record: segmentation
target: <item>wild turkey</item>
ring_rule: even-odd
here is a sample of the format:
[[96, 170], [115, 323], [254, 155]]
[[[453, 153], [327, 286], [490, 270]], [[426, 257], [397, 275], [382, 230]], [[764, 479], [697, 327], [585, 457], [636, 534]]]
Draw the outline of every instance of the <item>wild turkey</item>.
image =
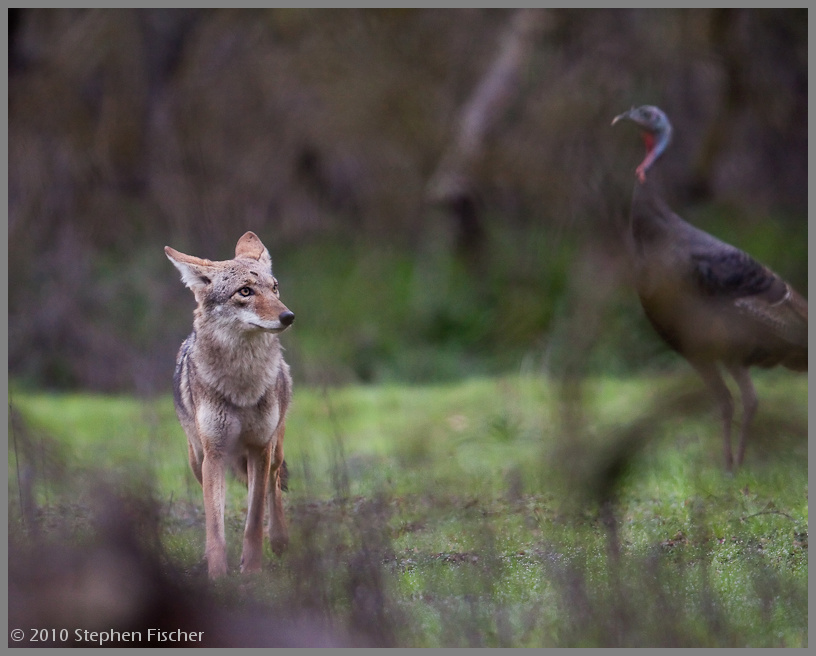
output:
[[751, 366], [772, 367], [780, 364], [795, 371], [807, 371], [807, 301], [780, 277], [742, 251], [692, 226], [673, 213], [661, 196], [653, 167], [672, 139], [672, 127], [666, 115], [655, 106], [642, 106], [616, 116], [611, 125], [623, 120], [631, 121], [640, 127], [647, 151], [645, 158], [637, 168], [628, 239], [634, 266], [635, 285], [646, 315], [658, 334], [696, 369], [718, 401], [722, 415], [726, 466], [730, 472], [734, 466], [731, 444], [731, 431], [734, 403], [720, 370], [720, 364], [731, 373], [740, 389], [744, 411], [735, 466], [743, 462], [749, 426], [759, 403], [748, 371]]

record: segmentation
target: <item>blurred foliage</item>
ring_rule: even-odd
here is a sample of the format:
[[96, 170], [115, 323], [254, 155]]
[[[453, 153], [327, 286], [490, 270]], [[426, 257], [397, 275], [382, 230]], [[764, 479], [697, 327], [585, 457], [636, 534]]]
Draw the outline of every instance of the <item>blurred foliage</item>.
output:
[[807, 10], [541, 10], [541, 28], [514, 90], [467, 171], [477, 241], [465, 239], [450, 212], [428, 203], [427, 186], [457, 129], [463, 107], [492, 65], [513, 10], [59, 10], [13, 9], [9, 11], [9, 369], [12, 376], [38, 386], [153, 392], [169, 388], [176, 347], [190, 329], [192, 300], [161, 252], [165, 243], [197, 256], [226, 260], [243, 231], [254, 230], [270, 248], [286, 301], [299, 319], [283, 339], [300, 382], [440, 379], [526, 367], [557, 367], [570, 371], [658, 366], [670, 357], [652, 336], [622, 281], [619, 240], [640, 147], [631, 133], [609, 130], [611, 118], [633, 104], [658, 103], [675, 123], [676, 140], [664, 162], [674, 181], [674, 208], [698, 225], [756, 254], [807, 294]]

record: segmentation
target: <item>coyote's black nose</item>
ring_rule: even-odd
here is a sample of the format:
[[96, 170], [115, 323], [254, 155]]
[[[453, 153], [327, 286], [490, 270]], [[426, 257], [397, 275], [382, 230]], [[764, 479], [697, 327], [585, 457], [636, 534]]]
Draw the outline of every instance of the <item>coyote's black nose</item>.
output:
[[285, 326], [290, 326], [293, 322], [295, 318], [295, 314], [288, 310], [283, 312], [279, 316], [279, 321]]

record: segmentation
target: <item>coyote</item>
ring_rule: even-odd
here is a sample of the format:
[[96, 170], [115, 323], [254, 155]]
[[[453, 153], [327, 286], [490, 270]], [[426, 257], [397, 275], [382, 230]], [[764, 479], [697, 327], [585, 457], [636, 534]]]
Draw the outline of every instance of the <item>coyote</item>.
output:
[[202, 259], [165, 247], [165, 254], [181, 273], [182, 282], [192, 290], [198, 305], [194, 315], [193, 330], [179, 349], [174, 376], [174, 399], [177, 416], [187, 436], [190, 467], [203, 488], [206, 528], [206, 557], [211, 580], [227, 573], [224, 516], [227, 466], [248, 484], [248, 506], [241, 562], [241, 572], [259, 571], [262, 563], [264, 510], [268, 491], [269, 522], [268, 531], [273, 552], [280, 555], [288, 544], [288, 531], [283, 511], [281, 491], [285, 471], [283, 447], [285, 418], [292, 394], [292, 383], [288, 365], [284, 361], [278, 335], [293, 323], [295, 316], [279, 299], [278, 283], [272, 273], [270, 253], [254, 232], [246, 232], [237, 242], [234, 260], [218, 261]]

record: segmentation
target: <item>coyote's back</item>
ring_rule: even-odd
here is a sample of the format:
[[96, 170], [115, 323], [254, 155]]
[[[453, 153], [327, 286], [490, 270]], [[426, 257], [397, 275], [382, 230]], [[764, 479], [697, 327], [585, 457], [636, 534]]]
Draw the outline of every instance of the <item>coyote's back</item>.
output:
[[281, 553], [289, 541], [282, 503], [281, 488], [285, 418], [293, 391], [288, 365], [284, 361], [278, 335], [292, 324], [295, 315], [280, 301], [277, 281], [272, 274], [270, 254], [255, 233], [247, 232], [237, 242], [234, 260], [212, 261], [190, 256], [165, 246], [166, 255], [181, 273], [182, 280], [193, 292], [198, 305], [195, 311], [193, 330], [179, 349], [174, 376], [174, 396], [176, 412], [187, 437], [190, 466], [203, 489], [206, 523], [206, 555], [211, 579], [227, 572], [224, 520], [226, 468], [234, 469], [248, 483], [248, 509], [243, 545], [241, 571], [256, 571], [261, 569], [264, 508], [269, 504], [269, 537], [274, 552]]

